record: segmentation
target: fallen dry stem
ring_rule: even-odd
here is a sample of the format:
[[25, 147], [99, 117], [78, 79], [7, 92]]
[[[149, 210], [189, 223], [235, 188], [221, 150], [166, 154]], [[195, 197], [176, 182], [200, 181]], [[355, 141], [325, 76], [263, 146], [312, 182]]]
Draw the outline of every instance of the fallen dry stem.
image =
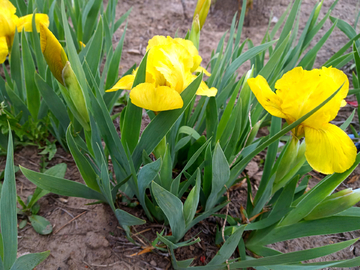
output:
[[75, 220], [87, 212], [88, 211], [85, 211], [83, 212], [77, 216], [70, 220], [56, 231], [56, 232], [53, 233], [54, 235], [58, 233], [58, 232], [69, 224], [73, 221]]

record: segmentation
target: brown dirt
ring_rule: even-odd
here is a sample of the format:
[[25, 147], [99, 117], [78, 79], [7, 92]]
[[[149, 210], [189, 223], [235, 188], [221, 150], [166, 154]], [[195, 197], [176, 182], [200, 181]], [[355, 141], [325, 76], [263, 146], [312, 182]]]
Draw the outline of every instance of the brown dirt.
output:
[[[123, 232], [119, 227], [116, 219], [107, 205], [84, 205], [92, 201], [76, 198], [63, 198], [66, 202], [60, 200], [59, 196], [50, 194], [40, 200], [41, 210], [39, 214], [49, 219], [54, 226], [54, 233], [48, 236], [39, 236], [29, 225], [19, 232], [19, 254], [52, 250], [49, 258], [39, 266], [36, 270], [49, 269], [63, 270], [68, 269], [170, 269], [170, 259], [167, 253], [154, 252], [131, 257], [130, 255], [142, 250], [141, 246], [146, 246], [147, 240], [152, 241], [157, 233], [165, 228], [160, 224], [150, 223], [135, 228], [137, 232], [143, 232], [134, 238], [139, 245], [130, 244], [125, 238]], [[135, 63], [139, 63], [144, 53], [148, 40], [155, 35], [173, 35], [178, 29], [178, 35], [183, 37], [192, 22], [184, 18], [183, 11], [180, 0], [165, 1], [161, 0], [126, 0], [118, 3], [117, 18], [133, 6], [129, 19], [120, 72], [124, 72]], [[211, 50], [215, 49], [224, 31], [229, 29], [231, 20], [238, 8], [238, 0], [217, 0], [202, 32], [200, 47], [200, 54], [203, 58], [203, 67], [209, 62]], [[254, 9], [249, 12], [243, 32], [243, 39], [248, 37], [252, 39], [255, 45], [260, 43], [266, 31], [270, 13], [279, 18], [289, 1], [283, 0], [266, 2], [267, 6], [259, 5], [258, 1], [254, 0]], [[217, 251], [214, 241], [214, 233], [217, 220], [212, 217], [195, 226], [186, 236], [187, 239], [200, 233], [201, 242], [193, 247], [180, 249], [175, 253], [179, 260], [196, 257], [195, 264], [201, 265], [200, 256], [205, 256], [206, 264]], [[306, 238], [288, 241], [273, 246], [281, 251], [288, 252], [359, 237], [359, 231], [337, 235]], [[329, 41], [321, 50], [316, 62], [317, 68], [349, 40], [336, 28]], [[27, 147], [15, 152], [15, 164], [39, 171], [40, 156], [36, 148]], [[69, 166], [65, 178], [76, 181], [83, 182], [70, 154], [59, 148], [57, 153], [49, 166], [64, 162]], [[350, 22], [354, 21], [356, 0], [340, 0], [332, 15]], [[246, 206], [246, 184], [231, 193], [232, 204], [229, 209], [231, 214], [238, 215], [240, 205]], [[25, 200], [36, 188], [21, 173], [17, 173], [17, 190], [20, 197]], [[360, 255], [360, 244], [355, 244], [351, 248], [326, 258], [326, 260], [352, 258]], [[304, 0], [302, 5], [300, 29], [303, 28], [316, 0]], [[248, 168], [252, 175], [253, 184], [255, 189], [261, 176], [261, 167], [257, 166], [258, 162]], [[192, 18], [192, 13], [196, 4], [196, 0], [186, 0], [186, 13], [188, 18]], [[314, 45], [331, 25], [328, 21], [311, 43]], [[139, 208], [126, 209], [138, 217], [146, 219], [143, 211]], [[322, 18], [332, 1], [324, 1], [324, 7], [319, 17]], [[114, 36], [114, 47], [120, 39], [123, 27]], [[343, 184], [341, 186], [360, 187], [359, 180], [351, 184]], [[245, 64], [238, 70], [241, 74], [249, 68], [249, 64]], [[4, 158], [0, 156], [0, 168], [4, 167]], [[360, 171], [358, 167], [353, 176], [360, 176]], [[313, 184], [318, 180], [314, 177]], [[78, 218], [69, 223], [74, 217]], [[346, 108], [346, 114], [350, 110]]]

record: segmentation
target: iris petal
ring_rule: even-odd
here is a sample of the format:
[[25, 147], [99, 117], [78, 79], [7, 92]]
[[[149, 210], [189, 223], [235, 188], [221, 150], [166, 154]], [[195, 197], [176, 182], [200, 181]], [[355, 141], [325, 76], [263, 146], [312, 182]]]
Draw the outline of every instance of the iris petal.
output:
[[[32, 32], [32, 14], [31, 14], [29, 15], [28, 15], [18, 18], [17, 25], [18, 32], [21, 32], [23, 28], [26, 32]], [[42, 23], [45, 27], [49, 27], [49, 19], [48, 15], [38, 13], [40, 14], [35, 14], [35, 23], [37, 31], [38, 33], [40, 30], [40, 23]]]
[[323, 125], [317, 129], [305, 127], [305, 135], [306, 149], [305, 156], [310, 165], [316, 170], [325, 174], [340, 173], [350, 168], [354, 162], [356, 157], [356, 148], [353, 142], [346, 133], [336, 126], [328, 123]]
[[182, 108], [183, 104], [183, 101], [179, 93], [170, 87], [164, 86], [155, 87], [152, 83], [142, 83], [133, 88], [130, 93], [130, 98], [132, 103], [139, 107], [157, 112], [160, 111], [172, 110]]
[[7, 42], [5, 37], [0, 37], [0, 64], [4, 62], [5, 62], [6, 58], [8, 54], [8, 49]]
[[110, 89], [105, 91], [107, 92], [111, 92], [121, 90], [119, 89], [129, 90], [131, 89], [134, 81], [135, 76], [133, 75], [127, 75], [123, 77]]
[[260, 104], [271, 114], [274, 116], [282, 118], [287, 118], [285, 114], [282, 111], [281, 107], [282, 101], [270, 88], [265, 78], [260, 75], [255, 78], [251, 78], [247, 80], [248, 83], [252, 91], [255, 95]]

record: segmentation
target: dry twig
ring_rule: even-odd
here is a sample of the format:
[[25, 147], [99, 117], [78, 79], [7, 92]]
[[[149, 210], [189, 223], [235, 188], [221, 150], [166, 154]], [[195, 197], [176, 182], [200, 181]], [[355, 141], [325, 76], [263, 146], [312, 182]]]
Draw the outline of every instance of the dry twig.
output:
[[87, 212], [88, 211], [84, 211], [84, 212], [75, 217], [69, 221], [61, 227], [55, 232], [53, 233], [54, 235], [58, 233], [58, 232], [69, 224], [73, 221], [75, 220]]

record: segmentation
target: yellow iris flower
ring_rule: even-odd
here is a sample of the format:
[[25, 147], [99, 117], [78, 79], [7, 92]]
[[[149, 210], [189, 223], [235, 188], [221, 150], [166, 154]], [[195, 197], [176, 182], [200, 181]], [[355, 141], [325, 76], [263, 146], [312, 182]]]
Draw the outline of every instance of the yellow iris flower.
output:
[[345, 103], [344, 99], [347, 95], [349, 88], [349, 82], [347, 76], [341, 71], [335, 68], [328, 68], [316, 69], [309, 71], [303, 70], [300, 66], [282, 75], [284, 76], [275, 83], [276, 93], [271, 90], [266, 80], [260, 75], [255, 78], [248, 79], [248, 83], [252, 91], [261, 105], [271, 114], [277, 117], [284, 118], [290, 124], [294, 122], [312, 110], [325, 100], [342, 85], [340, 91], [326, 104], [292, 131], [293, 136], [298, 138], [305, 137], [306, 148], [305, 155], [308, 162], [312, 168], [324, 174], [341, 173], [351, 167], [355, 160], [357, 151], [355, 145], [345, 132], [338, 127], [330, 123], [336, 116], [340, 108]]
[[[145, 83], [140, 84], [133, 88], [132, 87], [136, 75], [137, 69], [130, 75], [124, 76], [107, 92], [116, 91], [120, 89], [131, 90], [130, 95], [132, 103], [139, 107], [151, 110], [156, 112], [161, 111], [177, 109], [183, 107], [183, 101], [180, 94], [196, 77], [192, 72], [197, 72], [204, 71], [205, 74], [210, 75], [206, 70], [200, 67], [201, 59], [196, 48], [191, 41], [178, 38], [172, 39], [171, 37], [155, 36], [149, 41], [147, 49], [149, 52], [147, 60], [146, 75]], [[218, 89], [208, 87], [203, 81], [198, 89], [196, 95], [215, 96]]]
[[[11, 48], [16, 29], [20, 33], [23, 29], [27, 32], [32, 32], [32, 14], [21, 17], [15, 16], [16, 9], [10, 1], [6, 0], [0, 0], [0, 64], [4, 62]], [[48, 15], [44, 14], [36, 14], [35, 20], [37, 31], [39, 31], [39, 26], [40, 22], [44, 24], [47, 28], [49, 25], [49, 20]]]

